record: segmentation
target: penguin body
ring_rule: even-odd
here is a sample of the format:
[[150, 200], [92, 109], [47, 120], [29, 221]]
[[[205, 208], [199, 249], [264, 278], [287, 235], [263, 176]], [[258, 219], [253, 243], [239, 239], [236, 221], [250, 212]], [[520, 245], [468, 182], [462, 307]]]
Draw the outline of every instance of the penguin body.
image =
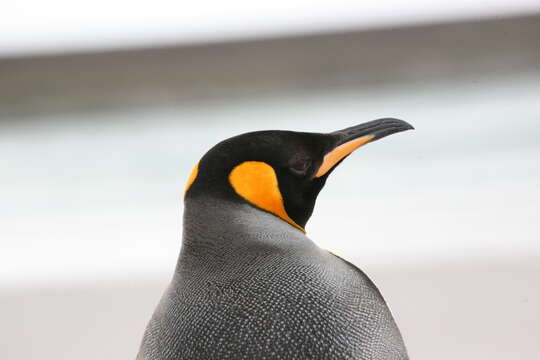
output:
[[[267, 195], [276, 189], [266, 188], [276, 181], [281, 201], [286, 193], [281, 168], [252, 148], [249, 156], [228, 163], [227, 155], [219, 157], [212, 170], [219, 164], [228, 176], [226, 182], [218, 181], [220, 171], [206, 171], [210, 163], [203, 157], [188, 185], [184, 215], [184, 227], [182, 248], [172, 281], [162, 298], [146, 330], [137, 360], [219, 359], [332, 359], [381, 360], [408, 359], [402, 337], [380, 292], [365, 274], [348, 262], [318, 247], [303, 233], [303, 228], [313, 209], [310, 199], [305, 200], [308, 216], [285, 206], [280, 207]], [[305, 187], [303, 191], [316, 197], [326, 178], [315, 180], [326, 160], [309, 160], [311, 171], [296, 163], [306, 155], [286, 149], [286, 157], [293, 157], [292, 175], [306, 177], [308, 181], [321, 181], [315, 188]], [[231, 145], [226, 143], [208, 156], [215, 158]], [[272, 165], [266, 174], [266, 166], [253, 165], [254, 160]], [[333, 144], [318, 155], [323, 155], [340, 145]], [[249, 171], [232, 171], [245, 163]], [[325, 172], [325, 177], [341, 159], [334, 158], [335, 163]], [[254, 182], [252, 189], [241, 181]], [[262, 139], [258, 139], [253, 147], [260, 146]]]

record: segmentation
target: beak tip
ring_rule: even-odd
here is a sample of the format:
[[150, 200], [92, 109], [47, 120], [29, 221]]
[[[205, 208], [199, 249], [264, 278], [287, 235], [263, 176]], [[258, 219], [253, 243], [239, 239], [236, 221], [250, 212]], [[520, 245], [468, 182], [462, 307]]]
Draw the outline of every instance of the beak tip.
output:
[[403, 120], [395, 118], [385, 118], [381, 119], [375, 120], [378, 125], [373, 133], [374, 137], [373, 141], [377, 140], [392, 134], [409, 130], [414, 130], [415, 128], [409, 123]]
[[403, 121], [405, 130], [415, 130], [414, 126], [413, 126], [409, 123], [405, 121], [401, 120]]
[[409, 123], [403, 120], [395, 118], [383, 118], [385, 119], [380, 119], [378, 120], [382, 120], [383, 123], [392, 123], [392, 125], [399, 127], [403, 130], [401, 131], [410, 130], [414, 130], [415, 128]]

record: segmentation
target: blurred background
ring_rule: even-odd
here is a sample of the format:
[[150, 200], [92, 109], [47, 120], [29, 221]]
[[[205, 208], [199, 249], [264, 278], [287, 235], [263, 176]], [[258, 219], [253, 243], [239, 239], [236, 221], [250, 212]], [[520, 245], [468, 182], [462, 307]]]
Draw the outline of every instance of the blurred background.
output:
[[357, 151], [329, 179], [306, 230], [314, 242], [347, 258], [370, 275], [385, 296], [402, 331], [412, 359], [537, 359], [540, 329], [540, 2], [533, 0], [497, 1], [339, 1], [276, 1], [258, 4], [242, 1], [186, 3], [160, 0], [144, 3], [98, 0], [88, 3], [27, 0], [3, 4], [0, 25], [0, 349], [5, 359], [129, 359], [135, 356], [145, 325], [171, 276], [181, 244], [182, 191], [191, 168], [208, 148], [222, 139], [251, 130], [274, 129], [327, 132], [389, 115], [409, 121], [417, 130], [390, 137]]

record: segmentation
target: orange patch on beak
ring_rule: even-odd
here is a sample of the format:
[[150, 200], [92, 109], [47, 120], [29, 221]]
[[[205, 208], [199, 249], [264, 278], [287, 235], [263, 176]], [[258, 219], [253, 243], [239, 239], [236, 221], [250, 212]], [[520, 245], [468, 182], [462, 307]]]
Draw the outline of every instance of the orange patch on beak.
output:
[[338, 146], [324, 156], [323, 162], [319, 168], [315, 176], [316, 178], [320, 177], [324, 175], [338, 163], [338, 162], [358, 148], [364, 145], [373, 139], [375, 137], [372, 135], [368, 135], [347, 142]]

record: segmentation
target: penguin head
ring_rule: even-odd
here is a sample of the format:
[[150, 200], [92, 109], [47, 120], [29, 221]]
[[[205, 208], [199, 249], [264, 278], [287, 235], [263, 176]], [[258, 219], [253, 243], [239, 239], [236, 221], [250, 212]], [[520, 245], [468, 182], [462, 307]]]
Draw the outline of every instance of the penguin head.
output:
[[330, 133], [314, 133], [272, 130], [252, 132], [233, 137], [218, 143], [206, 153], [192, 171], [186, 187], [185, 195], [186, 207], [192, 201], [202, 201], [209, 196], [220, 200], [247, 203], [263, 211], [269, 212], [302, 231], [313, 212], [317, 196], [324, 185], [329, 175], [341, 161], [359, 147], [394, 133], [412, 129], [411, 125], [404, 121], [391, 118], [385, 118], [372, 121]]

